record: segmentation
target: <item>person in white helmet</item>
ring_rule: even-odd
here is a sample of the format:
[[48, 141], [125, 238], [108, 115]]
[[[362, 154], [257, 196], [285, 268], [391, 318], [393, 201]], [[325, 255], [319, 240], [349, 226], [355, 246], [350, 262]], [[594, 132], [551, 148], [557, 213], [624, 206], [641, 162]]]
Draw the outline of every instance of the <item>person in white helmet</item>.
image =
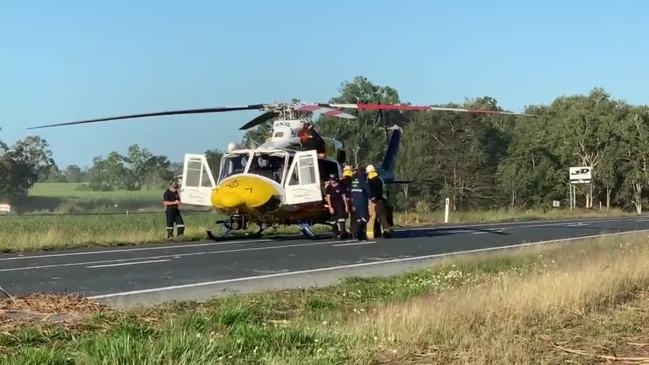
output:
[[391, 228], [388, 222], [385, 209], [385, 200], [383, 192], [383, 182], [378, 173], [373, 165], [368, 165], [366, 169], [369, 188], [369, 220], [367, 226], [367, 235], [370, 239], [375, 238], [375, 226], [378, 218], [383, 232], [383, 237], [387, 238], [391, 238]]

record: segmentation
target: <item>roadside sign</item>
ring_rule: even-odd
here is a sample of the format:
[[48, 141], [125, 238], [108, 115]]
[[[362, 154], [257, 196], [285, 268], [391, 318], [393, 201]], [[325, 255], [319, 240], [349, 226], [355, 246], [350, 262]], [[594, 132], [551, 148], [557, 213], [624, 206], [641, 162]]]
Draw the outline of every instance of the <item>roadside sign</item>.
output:
[[592, 167], [583, 166], [581, 167], [569, 167], [569, 173], [570, 183], [577, 184], [586, 183], [590, 183], [592, 176]]
[[8, 204], [0, 204], [0, 214], [7, 214], [11, 212], [11, 206]]
[[560, 201], [556, 200], [553, 200], [553, 204], [552, 204], [554, 208], [559, 208], [560, 206]]

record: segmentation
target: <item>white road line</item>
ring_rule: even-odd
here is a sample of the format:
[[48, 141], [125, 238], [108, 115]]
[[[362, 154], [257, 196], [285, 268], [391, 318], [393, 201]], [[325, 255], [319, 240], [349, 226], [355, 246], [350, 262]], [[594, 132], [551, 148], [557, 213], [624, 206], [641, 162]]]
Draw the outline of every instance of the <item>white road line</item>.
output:
[[341, 247], [350, 246], [365, 245], [373, 243], [376, 243], [376, 241], [364, 241], [360, 242], [356, 242], [340, 244], [335, 244], [331, 246], [333, 247]]
[[117, 263], [129, 261], [162, 259], [171, 258], [178, 258], [192, 256], [213, 254], [254, 251], [268, 250], [285, 248], [302, 247], [324, 245], [328, 245], [332, 243], [351, 242], [353, 241], [328, 241], [309, 243], [298, 244], [260, 247], [225, 250], [205, 251], [177, 254], [142, 257], [122, 259], [117, 259], [72, 263], [41, 265], [12, 268], [0, 269], [0, 272], [5, 272], [20, 271], [42, 269], [61, 267], [68, 267], [112, 263]]
[[19, 256], [0, 258], [0, 261], [20, 260], [59, 257], [74, 256], [91, 255], [106, 254], [124, 252], [133, 252], [155, 250], [157, 250], [200, 247], [210, 246], [214, 246], [244, 243], [256, 243], [274, 241], [270, 239], [261, 239], [259, 240], [244, 240], [221, 242], [215, 242], [191, 244], [186, 244], [166, 246], [144, 247], [139, 247], [124, 249], [117, 249], [97, 251], [90, 251], [74, 252], [54, 254], [33, 255], [27, 256]]
[[221, 280], [170, 286], [155, 288], [129, 291], [98, 295], [89, 297], [90, 300], [103, 299], [150, 293], [206, 286], [239, 282], [295, 275], [331, 271], [350, 268], [371, 266], [384, 264], [404, 262], [429, 259], [474, 253], [505, 250], [507, 249], [531, 246], [554, 243], [567, 242], [579, 240], [612, 236], [636, 233], [648, 233], [649, 229], [641, 230], [611, 233], [542, 241], [533, 242], [502, 246], [452, 252], [387, 260], [354, 264], [336, 266], [305, 270], [301, 270], [282, 273], [254, 276]]
[[89, 266], [85, 267], [89, 269], [100, 268], [113, 267], [120, 266], [135, 265], [146, 264], [155, 263], [168, 262], [172, 260], [170, 259], [164, 259], [160, 260], [152, 260], [146, 261], [130, 262], [111, 264], [99, 265]]

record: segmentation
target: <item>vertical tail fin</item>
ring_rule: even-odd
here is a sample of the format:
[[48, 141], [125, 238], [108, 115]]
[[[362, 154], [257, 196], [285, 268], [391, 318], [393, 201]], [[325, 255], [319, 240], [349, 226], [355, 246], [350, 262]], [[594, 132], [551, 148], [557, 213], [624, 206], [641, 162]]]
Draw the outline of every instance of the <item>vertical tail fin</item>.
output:
[[401, 133], [401, 128], [395, 124], [391, 129], [392, 131], [387, 149], [381, 166], [381, 170], [389, 176], [394, 176], [394, 170], [396, 162], [396, 157], [399, 149]]

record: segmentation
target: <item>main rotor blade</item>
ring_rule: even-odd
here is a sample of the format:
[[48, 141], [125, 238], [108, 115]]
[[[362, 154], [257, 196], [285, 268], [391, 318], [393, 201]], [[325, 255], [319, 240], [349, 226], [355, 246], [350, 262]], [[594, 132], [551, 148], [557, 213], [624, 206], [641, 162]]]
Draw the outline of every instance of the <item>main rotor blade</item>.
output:
[[273, 111], [269, 111], [265, 113], [258, 116], [250, 121], [239, 128], [241, 130], [247, 130], [256, 126], [264, 123], [271, 119], [275, 118], [275, 117], [279, 116], [279, 113]]
[[399, 104], [385, 104], [363, 103], [358, 103], [354, 104], [321, 104], [336, 108], [366, 110], [392, 110], [415, 111], [443, 111], [467, 113], [480, 114], [491, 114], [508, 115], [527, 116], [536, 117], [536, 115], [530, 114], [509, 112], [505, 111], [498, 111], [478, 109], [456, 108], [429, 106], [422, 106]]
[[303, 104], [301, 105], [297, 105], [294, 109], [301, 112], [319, 113], [328, 116], [346, 119], [356, 119], [356, 117], [350, 114], [343, 112], [328, 105], [320, 104]]
[[149, 117], [175, 115], [212, 113], [223, 112], [249, 110], [256, 110], [263, 109], [264, 104], [252, 104], [254, 105], [227, 107], [218, 107], [210, 108], [192, 109], [178, 110], [148, 113], [126, 115], [111, 117], [94, 119], [60, 123], [31, 127], [26, 129], [35, 129], [73, 125], [84, 124], [108, 121]]

